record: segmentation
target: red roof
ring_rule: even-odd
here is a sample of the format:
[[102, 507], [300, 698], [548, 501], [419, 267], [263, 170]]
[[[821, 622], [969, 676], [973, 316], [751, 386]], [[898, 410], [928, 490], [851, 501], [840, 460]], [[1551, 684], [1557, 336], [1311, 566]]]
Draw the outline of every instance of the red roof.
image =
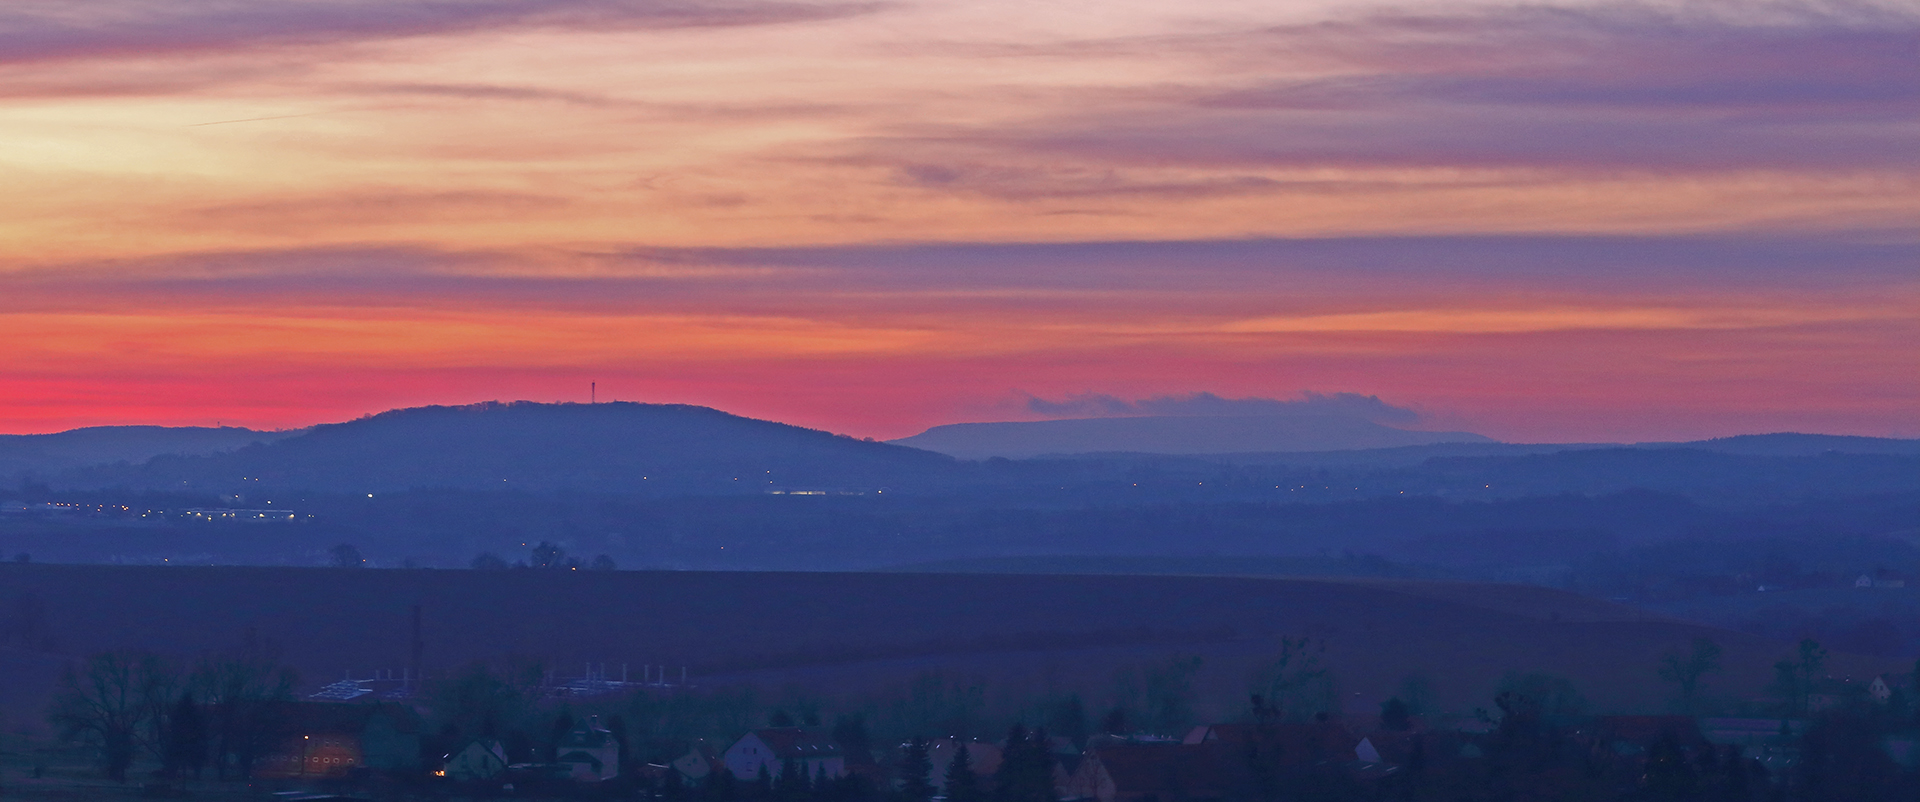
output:
[[1239, 767], [1235, 760], [1238, 753], [1232, 745], [1216, 741], [1202, 744], [1147, 743], [1125, 743], [1101, 745], [1087, 759], [1095, 760], [1114, 785], [1116, 798], [1136, 798], [1153, 795], [1163, 802], [1191, 799], [1210, 799], [1224, 796]]
[[752, 734], [768, 745], [775, 757], [781, 760], [819, 758], [840, 756], [840, 748], [829, 736], [815, 731], [796, 727], [753, 730]]
[[1702, 743], [1704, 739], [1696, 721], [1692, 717], [1679, 715], [1617, 715], [1599, 717], [1596, 721], [1595, 734], [1604, 739], [1624, 741], [1644, 746], [1651, 744], [1670, 731], [1684, 744], [1691, 745]]

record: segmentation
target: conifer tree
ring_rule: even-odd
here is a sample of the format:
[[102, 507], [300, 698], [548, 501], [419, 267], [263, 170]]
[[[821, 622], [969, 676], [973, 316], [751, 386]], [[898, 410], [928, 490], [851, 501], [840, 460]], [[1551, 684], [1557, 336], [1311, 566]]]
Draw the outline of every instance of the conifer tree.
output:
[[964, 739], [954, 738], [955, 751], [944, 775], [947, 802], [983, 802], [979, 779], [972, 766], [969, 742]]
[[753, 791], [754, 797], [761, 800], [770, 799], [773, 795], [773, 779], [766, 764], [761, 763], [755, 779]]
[[774, 793], [776, 798], [790, 802], [803, 799], [807, 795], [809, 780], [805, 769], [789, 756], [782, 761], [780, 772], [774, 783]]
[[1052, 775], [1053, 761], [1044, 730], [1036, 730], [1031, 733], [1016, 724], [1009, 732], [1001, 764], [996, 774], [994, 802], [1056, 802]]
[[929, 755], [929, 745], [925, 738], [916, 736], [910, 741], [904, 754], [901, 771], [902, 784], [899, 790], [899, 802], [929, 802], [935, 794], [931, 781], [932, 766]]
[[723, 765], [718, 765], [711, 768], [705, 779], [702, 795], [710, 802], [733, 802], [738, 796], [736, 778], [730, 769]]

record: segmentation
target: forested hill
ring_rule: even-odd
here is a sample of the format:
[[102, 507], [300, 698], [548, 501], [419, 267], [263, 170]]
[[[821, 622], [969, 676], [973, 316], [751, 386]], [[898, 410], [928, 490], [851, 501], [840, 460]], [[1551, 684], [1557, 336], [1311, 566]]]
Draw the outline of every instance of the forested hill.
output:
[[85, 466], [121, 462], [140, 463], [162, 454], [204, 455], [294, 436], [298, 431], [274, 432], [228, 427], [100, 426], [76, 429], [52, 434], [0, 435], [0, 480], [13, 485], [21, 479], [43, 478], [54, 472]]
[[294, 488], [324, 492], [376, 492], [429, 487], [479, 489], [632, 493], [761, 493], [775, 489], [874, 490], [944, 475], [956, 462], [943, 455], [773, 422], [746, 418], [699, 406], [628, 403], [556, 404], [517, 402], [401, 409], [339, 424], [323, 425], [281, 441], [208, 456], [160, 456], [141, 466], [105, 466], [71, 474], [70, 486], [121, 486], [176, 490], [209, 490]]
[[1017, 459], [1040, 456], [1121, 452], [1167, 454], [1226, 454], [1248, 452], [1307, 452], [1390, 448], [1445, 443], [1492, 443], [1490, 438], [1467, 432], [1432, 432], [1401, 430], [1358, 417], [1335, 415], [1243, 416], [1151, 416], [938, 425], [920, 434], [892, 442], [970, 459], [1002, 458]]

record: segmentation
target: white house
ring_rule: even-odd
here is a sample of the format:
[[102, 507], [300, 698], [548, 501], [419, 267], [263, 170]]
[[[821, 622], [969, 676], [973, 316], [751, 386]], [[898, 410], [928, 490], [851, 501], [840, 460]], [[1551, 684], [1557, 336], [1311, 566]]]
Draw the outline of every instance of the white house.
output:
[[1872, 685], [1866, 685], [1866, 695], [1871, 696], [1877, 704], [1886, 704], [1893, 699], [1893, 685], [1899, 682], [1900, 677], [1895, 677], [1890, 684], [1883, 672], [1872, 680]]
[[457, 781], [484, 781], [496, 779], [504, 775], [508, 764], [504, 751], [498, 741], [473, 740], [455, 752], [445, 757], [442, 772], [447, 778]]
[[600, 725], [598, 716], [591, 716], [561, 739], [556, 748], [556, 762], [570, 766], [574, 780], [585, 782], [597, 782], [611, 779], [619, 775], [619, 744], [609, 731]]
[[778, 778], [786, 762], [790, 760], [810, 778], [820, 777], [837, 778], [845, 774], [845, 761], [837, 744], [823, 734], [796, 727], [752, 730], [725, 751], [722, 757], [723, 764], [739, 780], [752, 782], [764, 771], [771, 778]]
[[678, 772], [687, 783], [694, 784], [705, 782], [706, 778], [721, 765], [721, 755], [715, 751], [713, 747], [703, 740], [696, 740], [688, 753], [672, 761], [671, 767]]

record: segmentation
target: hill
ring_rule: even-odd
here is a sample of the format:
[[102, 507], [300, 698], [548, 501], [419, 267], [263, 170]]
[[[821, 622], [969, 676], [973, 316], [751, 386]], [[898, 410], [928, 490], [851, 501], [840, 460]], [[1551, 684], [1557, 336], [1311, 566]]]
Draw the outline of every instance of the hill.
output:
[[25, 476], [42, 478], [71, 468], [112, 463], [141, 463], [161, 455], [204, 455], [231, 450], [258, 443], [266, 443], [296, 435], [298, 431], [270, 432], [228, 427], [100, 426], [39, 435], [0, 435], [0, 478], [12, 483]]
[[938, 454], [740, 416], [698, 406], [627, 403], [559, 404], [516, 402], [400, 409], [343, 423], [317, 426], [298, 436], [222, 454], [197, 457], [162, 456], [138, 467], [109, 467], [71, 473], [63, 483], [78, 487], [126, 486], [181, 491], [194, 489], [273, 488], [345, 493], [375, 493], [426, 487], [524, 491], [762, 493], [771, 489], [806, 488], [873, 490], [948, 470], [953, 459]]
[[[66, 566], [0, 564], [0, 591], [10, 603], [30, 595], [44, 610], [59, 652], [78, 655], [111, 648], [143, 647], [183, 656], [234, 646], [247, 632], [272, 642], [316, 685], [350, 671], [360, 674], [407, 665], [410, 607], [422, 605], [427, 668], [444, 670], [478, 659], [516, 655], [540, 659], [562, 670], [587, 663], [685, 666], [707, 688], [747, 681], [775, 690], [795, 684], [827, 693], [870, 691], [931, 671], [1004, 690], [1041, 684], [1104, 698], [1119, 672], [1187, 653], [1206, 661], [1195, 682], [1212, 715], [1229, 715], [1242, 703], [1250, 675], [1275, 654], [1280, 636], [1311, 636], [1344, 692], [1376, 700], [1414, 674], [1431, 679], [1443, 707], [1464, 712], [1485, 704], [1493, 685], [1506, 670], [1564, 673], [1602, 709], [1656, 709], [1665, 694], [1654, 673], [1661, 653], [1710, 636], [1727, 650], [1716, 693], [1759, 697], [1787, 643], [1665, 619], [1605, 602], [1535, 587], [1389, 580], [1321, 580], [1226, 577], [836, 573], [504, 571]], [[1836, 654], [1829, 668], [1856, 676], [1904, 667], [1892, 662]], [[12, 703], [31, 708], [46, 676], [10, 678]], [[10, 721], [35, 721], [31, 709], [6, 711]], [[6, 664], [29, 667], [30, 662], [0, 653]]]
[[1675, 443], [1646, 443], [1635, 446], [1643, 448], [1674, 447], [1753, 456], [1814, 456], [1824, 454], [1920, 455], [1920, 439], [1907, 439], [1795, 433], [1772, 433], [1733, 436], [1699, 441]]
[[1305, 452], [1387, 448], [1444, 443], [1489, 443], [1491, 439], [1467, 432], [1425, 432], [1397, 429], [1356, 417], [1332, 415], [1244, 416], [1147, 416], [1016, 422], [954, 424], [934, 427], [923, 433], [891, 442], [969, 459], [996, 457], [1019, 459], [1039, 456], [1117, 452], [1172, 454], [1223, 454], [1257, 452]]

